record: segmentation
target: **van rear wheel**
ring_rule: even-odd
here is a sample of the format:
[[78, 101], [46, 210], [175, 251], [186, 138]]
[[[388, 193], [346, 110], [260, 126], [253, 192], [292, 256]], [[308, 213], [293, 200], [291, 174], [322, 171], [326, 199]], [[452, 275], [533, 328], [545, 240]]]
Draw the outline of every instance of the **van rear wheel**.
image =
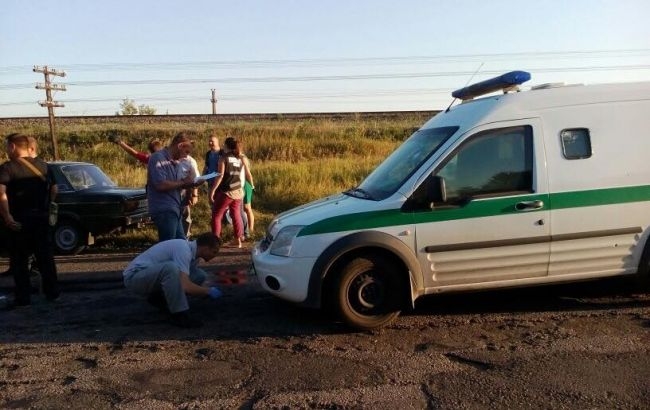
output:
[[393, 262], [386, 258], [378, 255], [357, 257], [344, 266], [338, 278], [335, 289], [334, 306], [341, 317], [347, 324], [360, 329], [368, 330], [378, 328], [392, 322], [399, 314], [400, 288], [398, 278], [399, 270]]

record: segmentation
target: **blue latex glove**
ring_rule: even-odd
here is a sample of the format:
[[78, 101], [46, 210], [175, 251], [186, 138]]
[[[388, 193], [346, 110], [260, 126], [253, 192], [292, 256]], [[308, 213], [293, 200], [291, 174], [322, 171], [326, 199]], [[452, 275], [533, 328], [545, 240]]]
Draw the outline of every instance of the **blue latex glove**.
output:
[[222, 294], [221, 290], [216, 287], [210, 287], [209, 290], [208, 296], [213, 299], [217, 299], [221, 297], [222, 295]]

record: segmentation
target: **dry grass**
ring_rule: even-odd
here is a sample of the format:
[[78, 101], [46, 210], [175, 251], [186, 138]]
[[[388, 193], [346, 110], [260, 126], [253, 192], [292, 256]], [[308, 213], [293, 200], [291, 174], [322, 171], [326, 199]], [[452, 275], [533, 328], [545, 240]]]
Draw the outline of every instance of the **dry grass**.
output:
[[[244, 141], [244, 149], [251, 160], [256, 186], [253, 203], [256, 214], [256, 237], [260, 237], [275, 214], [312, 200], [356, 186], [365, 176], [425, 120], [421, 116], [406, 116], [402, 118], [378, 119], [365, 119], [361, 115], [346, 120], [325, 118], [258, 120], [254, 119], [222, 121], [218, 123], [188, 122], [176, 123], [152, 121], [127, 125], [120, 122], [99, 122], [86, 119], [57, 126], [59, 152], [62, 159], [95, 162], [119, 185], [132, 187], [145, 186], [147, 169], [106, 139], [111, 132], [118, 131], [124, 140], [137, 149], [145, 150], [147, 142], [154, 137], [167, 142], [177, 131], [187, 131], [195, 136], [194, 156], [202, 169], [208, 138], [213, 132], [223, 141], [229, 134]], [[48, 128], [41, 124], [12, 125], [10, 130], [0, 121], [0, 130], [4, 135], [17, 131], [32, 134], [41, 141], [41, 157], [51, 158]], [[208, 231], [210, 214], [207, 198], [203, 194], [193, 212], [194, 225], [193, 233]], [[153, 238], [153, 230], [141, 232], [124, 235], [119, 238], [111, 237], [98, 241], [105, 246], [128, 246], [129, 241], [145, 241]], [[230, 229], [223, 231], [227, 238]]]

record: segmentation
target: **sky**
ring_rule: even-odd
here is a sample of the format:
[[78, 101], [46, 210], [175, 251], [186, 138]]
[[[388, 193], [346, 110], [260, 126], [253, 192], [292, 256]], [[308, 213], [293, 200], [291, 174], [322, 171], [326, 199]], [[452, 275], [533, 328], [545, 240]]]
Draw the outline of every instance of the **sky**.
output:
[[34, 86], [44, 81], [43, 74], [32, 72], [33, 66], [47, 66], [65, 72], [66, 77], [51, 77], [52, 83], [65, 84], [66, 91], [54, 91], [53, 99], [66, 105], [55, 109], [56, 116], [114, 115], [125, 98], [155, 108], [157, 114], [211, 114], [211, 90], [215, 89], [218, 113], [362, 112], [366, 111], [441, 110], [451, 103], [452, 90], [513, 70], [529, 71], [533, 77], [523, 88], [544, 83], [587, 83], [650, 81], [650, 0], [522, 0], [518, 1], [486, 0], [359, 0], [351, 1], [250, 0], [228, 1], [213, 0], [173, 1], [2, 0], [0, 15], [0, 117], [47, 116], [47, 110], [37, 104], [45, 99], [45, 91]]

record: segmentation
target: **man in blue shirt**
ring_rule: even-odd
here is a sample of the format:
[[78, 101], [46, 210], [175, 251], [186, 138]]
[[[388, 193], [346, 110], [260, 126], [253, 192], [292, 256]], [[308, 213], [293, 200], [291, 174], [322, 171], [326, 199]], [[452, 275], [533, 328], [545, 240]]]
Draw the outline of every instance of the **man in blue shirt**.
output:
[[192, 146], [192, 140], [187, 133], [181, 132], [174, 137], [169, 146], [151, 154], [147, 166], [147, 193], [149, 213], [158, 231], [159, 241], [163, 241], [171, 239], [186, 239], [181, 219], [183, 205], [181, 197], [181, 190], [197, 187], [192, 174], [183, 179], [179, 179], [179, 173], [178, 161], [191, 154]]

